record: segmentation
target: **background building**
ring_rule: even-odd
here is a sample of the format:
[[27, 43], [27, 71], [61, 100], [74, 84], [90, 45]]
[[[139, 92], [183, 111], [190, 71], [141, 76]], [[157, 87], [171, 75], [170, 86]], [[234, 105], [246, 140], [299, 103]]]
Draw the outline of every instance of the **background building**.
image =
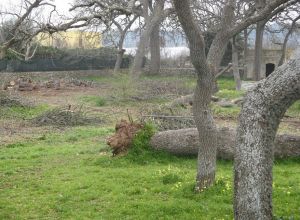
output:
[[53, 35], [43, 33], [39, 34], [36, 39], [41, 45], [46, 46], [51, 46], [57, 48], [63, 48], [74, 49], [78, 48], [87, 49], [93, 49], [100, 48], [102, 45], [102, 41], [101, 34], [96, 32], [76, 31], [68, 31], [64, 32], [60, 32], [52, 34]]

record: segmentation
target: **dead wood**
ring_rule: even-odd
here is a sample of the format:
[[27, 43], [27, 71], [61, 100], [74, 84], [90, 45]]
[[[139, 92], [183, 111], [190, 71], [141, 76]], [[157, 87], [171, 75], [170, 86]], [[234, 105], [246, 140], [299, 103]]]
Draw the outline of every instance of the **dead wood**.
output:
[[[190, 128], [188, 129], [172, 130], [156, 133], [152, 138], [150, 143], [153, 148], [159, 150], [164, 150], [173, 154], [181, 156], [188, 155], [198, 155], [199, 137], [198, 132], [196, 128]], [[275, 158], [300, 157], [300, 137], [291, 135], [283, 134], [285, 135], [277, 135], [275, 142]], [[229, 128], [224, 127], [219, 129], [218, 136], [218, 158], [225, 159], [233, 159], [236, 134], [235, 129]]]
[[58, 127], [67, 126], [72, 126], [91, 125], [103, 123], [103, 120], [99, 118], [87, 116], [85, 112], [83, 111], [82, 106], [73, 106], [69, 105], [69, 106], [61, 108], [57, 108], [47, 111], [36, 117], [31, 120], [32, 123], [38, 126], [60, 126]]
[[107, 139], [107, 143], [113, 150], [113, 157], [122, 153], [126, 153], [128, 149], [129, 149], [133, 139], [137, 133], [137, 132], [143, 128], [143, 125], [141, 124], [136, 123], [132, 122], [127, 122], [126, 120], [122, 120], [117, 124], [115, 128], [116, 133]]

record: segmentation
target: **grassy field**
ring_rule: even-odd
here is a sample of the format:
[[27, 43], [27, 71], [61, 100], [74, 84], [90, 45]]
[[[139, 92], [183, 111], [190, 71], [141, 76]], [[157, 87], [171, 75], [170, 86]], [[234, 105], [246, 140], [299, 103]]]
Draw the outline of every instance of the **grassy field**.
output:
[[[207, 191], [197, 194], [193, 192], [196, 168], [196, 158], [177, 157], [161, 152], [156, 152], [149, 149], [148, 140], [153, 129], [149, 128], [138, 135], [128, 155], [123, 157], [111, 157], [111, 152], [104, 140], [114, 132], [114, 123], [125, 115], [128, 108], [136, 118], [140, 107], [160, 105], [167, 103], [174, 98], [189, 92], [195, 84], [193, 78], [182, 78], [180, 82], [177, 78], [157, 77], [146, 77], [142, 80], [148, 85], [165, 82], [167, 86], [176, 88], [170, 92], [155, 86], [154, 96], [149, 96], [150, 89], [144, 87], [132, 86], [126, 77], [121, 79], [115, 78], [90, 76], [84, 78], [98, 83], [104, 87], [95, 88], [96, 92], [92, 91], [84, 94], [80, 91], [67, 101], [84, 104], [93, 110], [91, 114], [100, 116], [116, 110], [117, 117], [106, 117], [107, 122], [96, 126], [79, 126], [64, 128], [39, 128], [38, 132], [32, 131], [28, 120], [52, 108], [54, 104], [48, 101], [51, 97], [37, 103], [35, 107], [23, 107], [1, 108], [0, 121], [6, 127], [9, 121], [18, 124], [24, 125], [29, 133], [29, 138], [11, 136], [12, 140], [0, 144], [0, 219], [184, 219], [233, 219], [232, 199], [233, 195], [233, 163], [229, 161], [218, 161], [217, 179], [215, 185]], [[274, 162], [273, 202], [275, 219], [300, 219], [300, 159], [293, 159], [279, 160]], [[244, 94], [234, 91], [234, 83], [232, 79], [223, 78], [219, 81], [220, 91], [217, 96], [231, 100]], [[229, 121], [235, 125], [239, 107], [222, 108], [214, 107], [215, 117], [227, 117], [222, 123]], [[290, 108], [288, 114], [297, 122], [300, 117], [300, 102]], [[282, 130], [291, 132], [296, 130], [293, 125], [286, 124]], [[137, 93], [142, 100], [136, 100]], [[158, 96], [157, 89], [162, 94]]]

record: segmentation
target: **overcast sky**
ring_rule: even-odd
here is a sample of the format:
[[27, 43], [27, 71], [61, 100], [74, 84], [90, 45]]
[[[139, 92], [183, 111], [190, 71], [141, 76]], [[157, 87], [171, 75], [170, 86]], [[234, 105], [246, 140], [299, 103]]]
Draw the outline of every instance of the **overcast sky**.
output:
[[[61, 13], [65, 14], [68, 13], [68, 10], [70, 6], [70, 2], [71, 3], [74, 1], [72, 0], [54, 0], [54, 3], [57, 7], [58, 12]], [[19, 3], [23, 0], [0, 0], [0, 9], [5, 10], [3, 9], [7, 9], [11, 10], [13, 6], [13, 8], [18, 8], [14, 6], [17, 6], [21, 4]]]

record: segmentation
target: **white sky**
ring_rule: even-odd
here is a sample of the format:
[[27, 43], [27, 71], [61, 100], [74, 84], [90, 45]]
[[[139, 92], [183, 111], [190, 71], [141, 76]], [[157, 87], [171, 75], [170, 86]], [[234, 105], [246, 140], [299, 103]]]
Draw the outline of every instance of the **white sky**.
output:
[[[68, 14], [68, 10], [70, 6], [70, 2], [71, 3], [74, 1], [72, 0], [54, 0], [53, 3], [54, 4], [57, 6], [57, 10], [58, 12], [63, 14], [66, 15]], [[0, 10], [4, 10], [6, 9], [10, 11], [13, 9], [17, 9], [19, 8], [15, 6], [21, 5], [19, 4], [23, 1], [21, 0], [0, 0]], [[50, 0], [49, 2], [51, 2]]]

